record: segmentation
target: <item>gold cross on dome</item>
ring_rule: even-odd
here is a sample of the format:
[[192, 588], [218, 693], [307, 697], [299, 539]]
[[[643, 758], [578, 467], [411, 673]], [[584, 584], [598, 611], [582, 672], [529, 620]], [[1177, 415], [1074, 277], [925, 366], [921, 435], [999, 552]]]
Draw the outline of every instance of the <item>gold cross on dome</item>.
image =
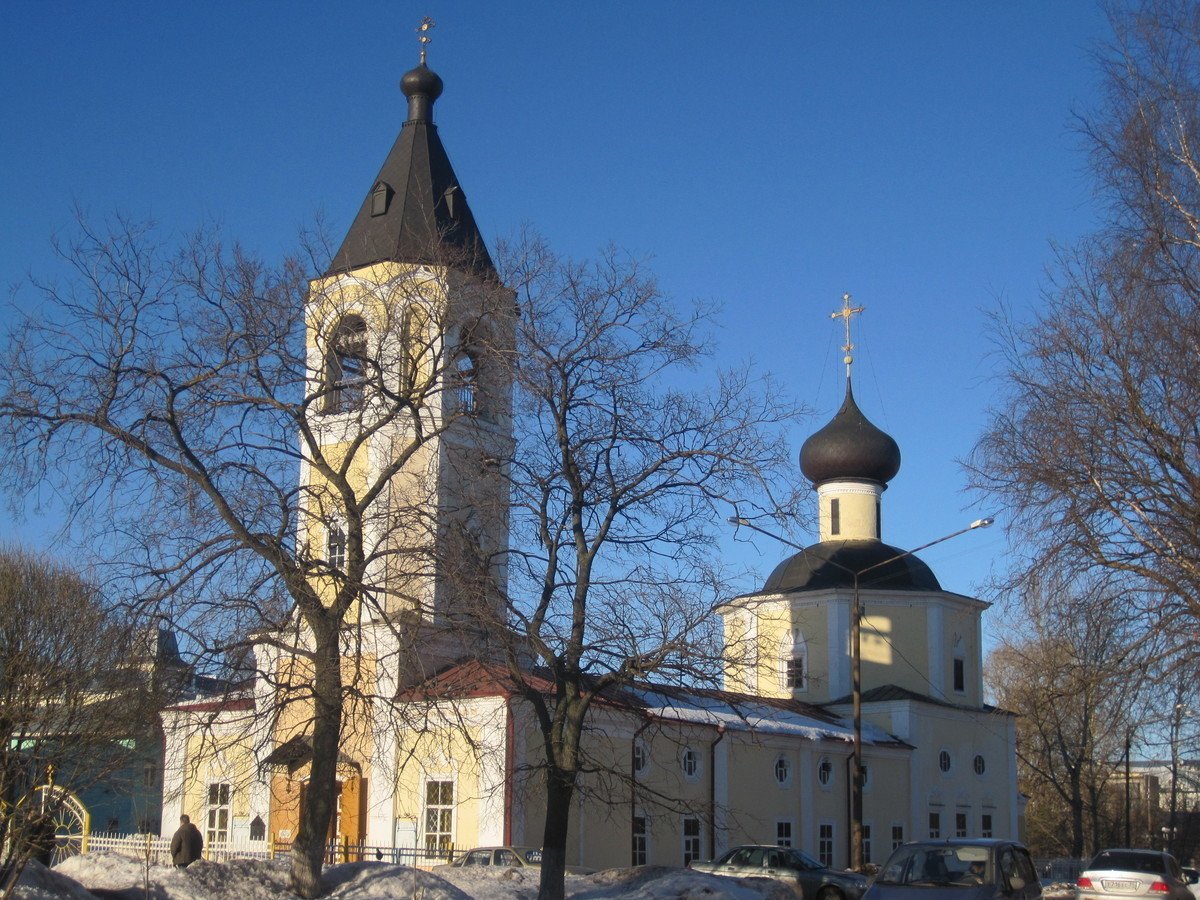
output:
[[864, 311], [865, 307], [861, 305], [856, 307], [851, 305], [851, 296], [848, 292], [842, 295], [842, 308], [831, 313], [831, 319], [842, 318], [845, 330], [844, 359], [848, 379], [853, 361], [852, 352], [854, 346], [851, 340], [851, 319], [853, 315], [860, 314]]
[[425, 16], [420, 24], [415, 30], [418, 34], [418, 40], [421, 46], [420, 53], [420, 61], [423, 65], [426, 61], [426, 48], [432, 39], [429, 33], [432, 28], [436, 27], [436, 23], [429, 16]]

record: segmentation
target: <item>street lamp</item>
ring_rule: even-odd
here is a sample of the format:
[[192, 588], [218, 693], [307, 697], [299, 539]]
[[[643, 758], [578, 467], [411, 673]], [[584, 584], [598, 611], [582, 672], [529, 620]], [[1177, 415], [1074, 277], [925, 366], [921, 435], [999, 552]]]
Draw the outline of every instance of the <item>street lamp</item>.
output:
[[[928, 548], [973, 530], [990, 527], [994, 522], [993, 518], [987, 517], [975, 520], [965, 527], [914, 548], [858, 570], [853, 570], [828, 558], [823, 560], [853, 577], [853, 586], [851, 615], [851, 635], [853, 750], [854, 773], [851, 782], [851, 868], [861, 868], [863, 860], [862, 767], [861, 657], [861, 617], [860, 580], [862, 576]], [[807, 549], [791, 541], [759, 527], [745, 518], [734, 516], [727, 520], [735, 526], [747, 527], [801, 550]]]

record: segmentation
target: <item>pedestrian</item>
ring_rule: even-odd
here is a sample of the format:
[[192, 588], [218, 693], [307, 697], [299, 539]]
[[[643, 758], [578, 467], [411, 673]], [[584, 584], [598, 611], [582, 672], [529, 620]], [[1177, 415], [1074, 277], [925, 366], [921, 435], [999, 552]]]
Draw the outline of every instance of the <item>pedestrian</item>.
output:
[[54, 853], [56, 846], [56, 827], [52, 818], [48, 815], [42, 813], [32, 820], [29, 829], [29, 840], [33, 854], [33, 858], [47, 867], [52, 866]]
[[203, 845], [203, 838], [199, 830], [191, 822], [188, 815], [180, 815], [180, 826], [172, 837], [170, 848], [174, 865], [182, 869], [201, 857]]

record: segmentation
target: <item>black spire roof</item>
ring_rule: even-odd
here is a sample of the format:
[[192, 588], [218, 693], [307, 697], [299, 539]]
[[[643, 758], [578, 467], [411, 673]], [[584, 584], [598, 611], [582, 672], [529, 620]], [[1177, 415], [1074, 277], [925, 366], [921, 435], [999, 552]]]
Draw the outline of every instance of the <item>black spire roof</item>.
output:
[[801, 448], [800, 464], [803, 474], [815, 484], [833, 480], [865, 480], [885, 485], [899, 471], [901, 459], [899, 447], [893, 438], [875, 426], [868, 420], [855, 403], [849, 378], [847, 378], [845, 399], [840, 409], [830, 422], [807, 439]]
[[494, 273], [493, 264], [433, 122], [432, 107], [444, 88], [442, 80], [422, 62], [404, 75], [399, 85], [408, 100], [408, 117], [326, 274], [341, 272], [384, 261], [447, 264], [484, 274]]
[[762, 589], [763, 593], [779, 593], [791, 591], [807, 591], [854, 586], [854, 573], [860, 573], [859, 587], [905, 591], [941, 591], [940, 584], [929, 566], [915, 556], [877, 540], [848, 540], [844, 541], [826, 541], [809, 546], [780, 563], [768, 577]]

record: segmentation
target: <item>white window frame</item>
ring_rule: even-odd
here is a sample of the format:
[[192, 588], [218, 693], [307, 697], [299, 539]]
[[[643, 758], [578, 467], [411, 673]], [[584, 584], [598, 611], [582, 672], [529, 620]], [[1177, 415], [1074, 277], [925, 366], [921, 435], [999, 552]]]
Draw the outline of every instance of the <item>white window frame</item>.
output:
[[[781, 640], [779, 650], [779, 688], [783, 691], [794, 693], [804, 693], [808, 691], [810, 675], [808, 661], [809, 657], [807, 643], [800, 628], [794, 628]], [[793, 676], [792, 663], [799, 663], [799, 684], [792, 684]]]
[[[832, 789], [834, 778], [834, 769], [831, 758], [826, 755], [822, 755], [818, 760], [816, 768], [816, 775], [819, 787], [823, 790], [828, 791]], [[828, 773], [822, 778], [822, 772]]]
[[990, 812], [981, 812], [980, 819], [980, 838], [990, 838], [994, 837], [994, 814]]
[[[419, 846], [424, 848], [427, 853], [441, 853], [453, 846], [456, 822], [455, 799], [458, 795], [456, 779], [450, 775], [436, 776], [431, 775], [424, 779], [422, 787], [422, 812], [420, 832], [418, 836]], [[430, 804], [430, 788], [432, 784], [450, 785], [450, 800], [448, 804], [443, 802], [440, 796], [437, 803]], [[431, 810], [439, 810], [437, 828], [431, 830], [429, 816]], [[445, 823], [440, 814], [445, 809], [449, 814], [448, 824], [444, 830], [441, 826]], [[432, 847], [430, 841], [433, 837]]]
[[901, 846], [905, 841], [905, 825], [901, 822], [893, 822], [891, 825], [891, 849], [893, 852]]
[[634, 743], [632, 751], [632, 765], [634, 774], [639, 776], [644, 774], [650, 769], [650, 754], [648, 745], [639, 738]]
[[818, 860], [827, 867], [832, 867], [834, 863], [834, 856], [836, 844], [836, 823], [831, 820], [821, 820], [818, 824], [818, 837], [817, 850]]
[[777, 785], [781, 788], [785, 788], [791, 785], [794, 767], [791, 761], [786, 754], [781, 753], [774, 759], [772, 770], [774, 779]]
[[703, 858], [702, 825], [700, 818], [694, 815], [684, 815], [681, 821], [681, 828], [683, 863], [685, 867], [692, 861], [698, 861]]
[[[364, 317], [356, 312], [347, 312], [334, 322], [330, 335], [325, 366], [326, 376], [324, 411], [330, 413], [345, 413], [361, 408], [365, 399], [366, 370], [368, 357], [369, 331]], [[358, 360], [359, 371], [355, 375], [353, 363], [348, 367], [346, 363], [353, 360]], [[363, 326], [350, 328], [351, 324]]]
[[795, 840], [795, 822], [791, 819], [778, 819], [776, 822], [776, 845], [783, 847], [793, 847]]
[[347, 539], [344, 524], [341, 520], [334, 520], [329, 523], [326, 529], [326, 563], [330, 570], [339, 572], [344, 570], [347, 553]]
[[205, 825], [205, 846], [211, 846], [228, 841], [232, 816], [232, 786], [228, 781], [209, 782], [206, 788]]
[[954, 769], [953, 762], [953, 756], [949, 748], [944, 747], [939, 750], [938, 757], [938, 767], [940, 772], [948, 776], [952, 774]]
[[466, 415], [476, 415], [479, 411], [479, 396], [478, 363], [471, 350], [463, 349], [456, 355], [453, 366], [454, 400], [456, 410]]
[[[644, 811], [639, 810], [634, 813], [631, 823], [631, 866], [647, 865], [650, 857], [650, 820]], [[642, 830], [638, 832], [639, 824]]]
[[[927, 821], [928, 825], [928, 836], [929, 840], [937, 840], [941, 839], [942, 826], [941, 819], [941, 809], [932, 809], [928, 811]], [[936, 827], [935, 824], [935, 816], [936, 818]]]
[[680, 760], [681, 771], [686, 779], [691, 782], [698, 781], [701, 771], [700, 756], [694, 748], [688, 746], [683, 749]]

